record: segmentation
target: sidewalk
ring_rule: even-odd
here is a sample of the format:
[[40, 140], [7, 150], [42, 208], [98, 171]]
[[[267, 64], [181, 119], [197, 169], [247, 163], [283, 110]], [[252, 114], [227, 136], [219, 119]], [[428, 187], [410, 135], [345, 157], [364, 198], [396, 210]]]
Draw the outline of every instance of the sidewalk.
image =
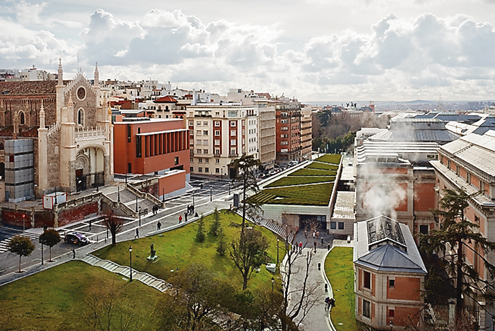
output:
[[[140, 237], [144, 237], [149, 233], [156, 232], [158, 220], [162, 225], [160, 233], [178, 227], [178, 216], [184, 213], [185, 207], [175, 210], [162, 210], [156, 215], [152, 215], [142, 220], [143, 224], [139, 229]], [[41, 263], [27, 267], [22, 267], [23, 273], [13, 272], [0, 276], [0, 286], [5, 285], [14, 281], [34, 274], [72, 260], [72, 250], [52, 258], [53, 262], [49, 262], [45, 261], [42, 266]], [[207, 201], [196, 204], [196, 211], [199, 217], [189, 218], [187, 223], [182, 222], [180, 226], [182, 226], [198, 219], [203, 214], [211, 213], [216, 206], [219, 209], [225, 209], [230, 207], [231, 201], [225, 201], [226, 196], [220, 197], [216, 196], [217, 199], [210, 203], [209, 199], [203, 199]], [[100, 239], [99, 242], [80, 247], [74, 246], [76, 253], [76, 259], [83, 259], [87, 254], [100, 249], [111, 244], [111, 238], [107, 239]], [[121, 242], [134, 239], [135, 237], [135, 227], [126, 231], [117, 234], [117, 242]], [[45, 249], [47, 254], [48, 249]]]

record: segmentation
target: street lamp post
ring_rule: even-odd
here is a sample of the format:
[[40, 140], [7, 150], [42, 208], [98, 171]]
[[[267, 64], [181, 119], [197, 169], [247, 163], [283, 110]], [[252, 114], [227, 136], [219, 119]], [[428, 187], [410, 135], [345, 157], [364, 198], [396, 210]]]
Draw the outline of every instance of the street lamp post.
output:
[[273, 276], [271, 280], [272, 282], [272, 291], [273, 293], [274, 285], [274, 278]]
[[210, 202], [212, 202], [212, 188], [210, 185]]
[[132, 281], [132, 246], [130, 246], [129, 248], [130, 266], [130, 281]]
[[279, 240], [277, 237], [277, 267], [279, 263]]
[[138, 197], [136, 194], [136, 204], [135, 207], [137, 213], [138, 211]]
[[229, 196], [231, 193], [231, 183], [229, 180]]
[[194, 188], [192, 192], [193, 194], [193, 201], [192, 202], [194, 208], [195, 202], [195, 191]]
[[120, 188], [121, 187], [117, 186], [118, 190], [118, 202], [120, 202]]
[[142, 207], [139, 207], [139, 227], [141, 227], [141, 213]]
[[165, 196], [164, 187], [163, 189], [162, 202], [166, 201], [165, 200]]
[[25, 214], [22, 215], [23, 219], [23, 231], [25, 231]]

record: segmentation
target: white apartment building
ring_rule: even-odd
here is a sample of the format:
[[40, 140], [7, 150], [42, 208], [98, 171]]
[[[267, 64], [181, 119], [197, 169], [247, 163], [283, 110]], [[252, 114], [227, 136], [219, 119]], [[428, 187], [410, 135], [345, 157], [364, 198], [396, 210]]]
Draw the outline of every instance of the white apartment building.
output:
[[190, 137], [190, 170], [191, 174], [221, 177], [227, 176], [231, 177], [235, 176], [235, 170], [230, 168], [231, 162], [244, 154], [250, 155], [259, 160], [258, 132], [258, 108], [254, 106], [227, 105], [213, 104], [204, 105], [192, 105], [187, 107], [186, 115]]

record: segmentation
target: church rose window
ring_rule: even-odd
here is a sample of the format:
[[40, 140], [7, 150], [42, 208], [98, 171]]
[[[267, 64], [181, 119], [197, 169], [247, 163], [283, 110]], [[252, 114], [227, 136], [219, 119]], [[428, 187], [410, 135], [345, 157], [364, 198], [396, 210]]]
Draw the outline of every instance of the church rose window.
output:
[[85, 93], [86, 95], [85, 89], [83, 87], [79, 87], [79, 89], [77, 91], [77, 95], [78, 99], [83, 100], [85, 97]]

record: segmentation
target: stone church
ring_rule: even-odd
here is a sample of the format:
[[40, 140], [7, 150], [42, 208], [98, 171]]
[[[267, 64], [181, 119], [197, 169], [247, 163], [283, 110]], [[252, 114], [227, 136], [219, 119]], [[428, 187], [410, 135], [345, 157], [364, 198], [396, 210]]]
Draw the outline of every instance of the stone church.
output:
[[64, 81], [62, 65], [60, 61], [57, 81], [0, 82], [0, 201], [17, 202], [39, 198], [46, 194], [57, 192], [73, 193], [93, 187], [103, 186], [113, 180], [113, 131], [112, 116], [106, 97], [101, 97], [98, 68], [95, 68], [93, 84], [79, 71], [72, 81]]

